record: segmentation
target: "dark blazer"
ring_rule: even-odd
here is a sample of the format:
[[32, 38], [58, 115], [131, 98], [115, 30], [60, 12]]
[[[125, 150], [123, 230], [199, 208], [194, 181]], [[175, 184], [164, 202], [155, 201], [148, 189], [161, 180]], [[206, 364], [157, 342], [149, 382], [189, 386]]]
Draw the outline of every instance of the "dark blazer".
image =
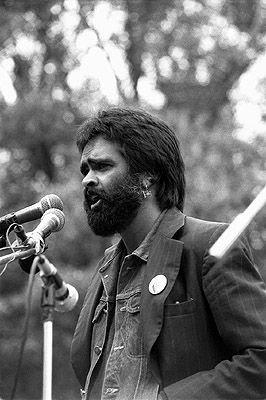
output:
[[[219, 264], [208, 255], [208, 250], [226, 228], [225, 224], [204, 221], [185, 216], [175, 208], [167, 211], [152, 245], [145, 273], [140, 303], [140, 317], [143, 328], [145, 349], [151, 360], [152, 370], [160, 386], [162, 396], [170, 400], [193, 399], [211, 400], [220, 399], [226, 400], [235, 399], [248, 400], [266, 398], [266, 293], [265, 286], [257, 269], [253, 264], [248, 245], [241, 240]], [[88, 290], [73, 339], [71, 353], [73, 368], [82, 387], [84, 387], [90, 363], [91, 321], [102, 290], [100, 275], [96, 272]], [[167, 287], [159, 294], [151, 294], [148, 289], [149, 283], [153, 277], [161, 274], [167, 277]], [[111, 261], [115, 255], [115, 249], [110, 249], [106, 254], [100, 265]]]

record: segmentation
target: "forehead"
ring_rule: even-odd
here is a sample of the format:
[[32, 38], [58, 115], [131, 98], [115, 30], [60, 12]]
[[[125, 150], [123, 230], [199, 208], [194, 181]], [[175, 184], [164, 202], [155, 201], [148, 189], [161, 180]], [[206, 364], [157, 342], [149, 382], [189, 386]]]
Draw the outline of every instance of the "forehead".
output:
[[121, 161], [126, 162], [122, 155], [120, 146], [118, 144], [105, 140], [102, 136], [98, 136], [88, 142], [84, 148], [82, 152], [81, 159], [81, 163], [92, 160], [111, 159], [117, 162]]

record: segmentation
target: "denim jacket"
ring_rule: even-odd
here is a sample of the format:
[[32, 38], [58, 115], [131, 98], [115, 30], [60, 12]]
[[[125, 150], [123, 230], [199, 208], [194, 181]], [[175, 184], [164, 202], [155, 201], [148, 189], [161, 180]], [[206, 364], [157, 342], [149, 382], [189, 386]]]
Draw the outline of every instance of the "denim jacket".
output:
[[145, 269], [149, 255], [149, 247], [156, 232], [164, 213], [162, 214], [153, 225], [154, 226], [137, 249], [131, 255], [126, 255], [126, 249], [122, 241], [108, 252], [113, 252], [113, 256], [99, 268], [99, 272], [103, 286], [103, 293], [95, 310], [92, 322], [91, 365], [87, 378], [83, 395], [85, 399], [96, 400], [114, 399], [121, 400], [157, 400], [159, 385], [155, 380], [152, 374], [148, 359], [144, 350], [142, 326], [140, 322], [140, 304], [142, 283]]

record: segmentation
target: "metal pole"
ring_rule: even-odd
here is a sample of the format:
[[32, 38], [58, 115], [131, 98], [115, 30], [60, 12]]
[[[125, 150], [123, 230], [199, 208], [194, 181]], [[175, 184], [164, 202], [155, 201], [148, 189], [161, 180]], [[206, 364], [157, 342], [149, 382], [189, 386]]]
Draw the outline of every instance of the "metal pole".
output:
[[44, 343], [43, 350], [43, 400], [52, 400], [52, 359], [53, 337], [53, 321], [45, 321], [43, 324]]
[[266, 185], [259, 193], [256, 197], [244, 212], [236, 216], [236, 217], [228, 227], [222, 234], [209, 250], [209, 254], [220, 260], [230, 249], [234, 243], [247, 227], [251, 222], [258, 212], [263, 208], [266, 203]]
[[42, 288], [42, 299], [43, 321], [43, 400], [52, 400], [52, 363], [53, 341], [53, 315], [55, 304], [55, 288], [54, 283], [51, 284], [48, 277], [46, 284]]

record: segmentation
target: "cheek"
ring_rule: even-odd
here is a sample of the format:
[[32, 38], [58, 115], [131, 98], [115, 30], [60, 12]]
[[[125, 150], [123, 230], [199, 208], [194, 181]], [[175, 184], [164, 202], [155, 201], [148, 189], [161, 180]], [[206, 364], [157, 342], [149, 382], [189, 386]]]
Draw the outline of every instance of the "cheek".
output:
[[102, 188], [105, 192], [109, 193], [112, 192], [113, 189], [122, 184], [128, 181], [126, 173], [116, 172], [112, 172], [107, 175], [101, 180]]

